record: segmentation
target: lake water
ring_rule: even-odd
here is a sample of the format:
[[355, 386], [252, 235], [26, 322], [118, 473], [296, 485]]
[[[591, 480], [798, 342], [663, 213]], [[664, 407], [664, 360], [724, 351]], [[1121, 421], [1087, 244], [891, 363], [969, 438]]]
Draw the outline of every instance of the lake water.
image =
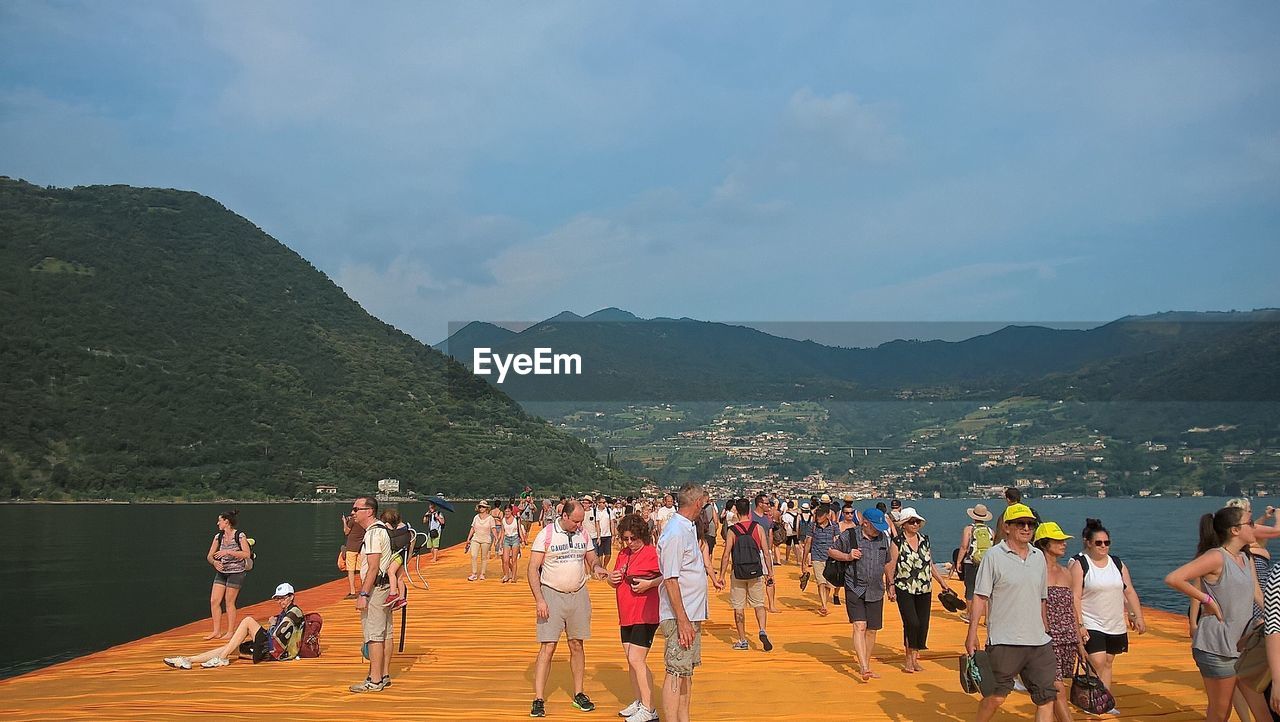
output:
[[[8, 563], [0, 569], [0, 659], [0, 677], [11, 676], [205, 618], [213, 571], [204, 559], [223, 505], [0, 505], [0, 526], [11, 541]], [[1194, 554], [1198, 516], [1218, 509], [1225, 499], [1199, 498], [1035, 500], [1034, 506], [1044, 519], [1059, 522], [1068, 533], [1078, 535], [1086, 517], [1100, 517], [1113, 534], [1115, 554], [1124, 558], [1144, 605], [1176, 611], [1185, 610], [1185, 599], [1163, 586], [1162, 577]], [[350, 501], [339, 504], [249, 504], [241, 506], [240, 527], [256, 540], [257, 559], [240, 597], [244, 606], [267, 599], [281, 580], [303, 589], [340, 577], [334, 562], [343, 539], [339, 514], [349, 508]], [[915, 502], [939, 559], [957, 547], [971, 500], [928, 499]], [[445, 528], [443, 547], [463, 541], [467, 533], [472, 505], [461, 502]], [[426, 504], [400, 504], [401, 513], [417, 526]], [[1079, 539], [1073, 539], [1068, 552], [1079, 551]], [[988, 502], [993, 511], [1003, 508], [1003, 502]]]

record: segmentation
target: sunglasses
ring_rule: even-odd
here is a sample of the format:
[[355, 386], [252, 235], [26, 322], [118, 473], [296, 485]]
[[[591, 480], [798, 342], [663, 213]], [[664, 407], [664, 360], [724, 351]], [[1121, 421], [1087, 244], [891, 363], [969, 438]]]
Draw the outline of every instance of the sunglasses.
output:
[[631, 535], [623, 535], [620, 540], [625, 543], [633, 541], [637, 538]]
[[906, 524], [918, 524], [922, 523], [922, 520], [912, 518], [901, 523]]
[[1094, 546], [1103, 547], [1108, 547], [1112, 544], [1110, 540], [1097, 540], [1092, 542]]
[[352, 507], [350, 510], [351, 514], [362, 510], [371, 510], [371, 507]]
[[1006, 522], [1006, 524], [1024, 529], [1034, 529], [1038, 524], [1032, 520], [1017, 520], [1015, 521]]

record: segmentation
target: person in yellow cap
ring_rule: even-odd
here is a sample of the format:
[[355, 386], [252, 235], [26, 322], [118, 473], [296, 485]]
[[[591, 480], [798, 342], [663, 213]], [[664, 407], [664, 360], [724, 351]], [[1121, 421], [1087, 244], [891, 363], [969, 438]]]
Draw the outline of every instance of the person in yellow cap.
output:
[[1003, 520], [1005, 540], [991, 548], [984, 556], [978, 570], [965, 649], [969, 656], [978, 650], [980, 619], [987, 617], [987, 651], [994, 673], [994, 684], [989, 695], [982, 699], [974, 720], [984, 722], [992, 718], [1014, 687], [1014, 678], [1020, 676], [1037, 708], [1036, 717], [1037, 722], [1051, 722], [1058, 690], [1055, 684], [1056, 666], [1051, 637], [1045, 630], [1043, 614], [1048, 595], [1047, 568], [1044, 553], [1031, 544], [1038, 523], [1032, 510], [1024, 504], [1012, 504], [1006, 509]]
[[1056, 665], [1055, 687], [1058, 693], [1053, 705], [1056, 719], [1068, 721], [1071, 717], [1063, 679], [1069, 679], [1074, 673], [1080, 645], [1088, 635], [1082, 634], [1076, 621], [1071, 573], [1059, 562], [1066, 554], [1067, 540], [1073, 537], [1064, 533], [1059, 524], [1052, 522], [1043, 522], [1037, 528], [1033, 537], [1033, 545], [1044, 553], [1046, 563], [1048, 591], [1046, 614]]

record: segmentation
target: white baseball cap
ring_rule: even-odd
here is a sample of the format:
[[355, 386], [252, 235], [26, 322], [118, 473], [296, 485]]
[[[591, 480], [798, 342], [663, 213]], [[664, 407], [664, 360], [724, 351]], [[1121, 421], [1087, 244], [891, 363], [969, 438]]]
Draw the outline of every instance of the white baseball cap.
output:
[[272, 598], [279, 598], [295, 594], [294, 586], [286, 582], [278, 585]]

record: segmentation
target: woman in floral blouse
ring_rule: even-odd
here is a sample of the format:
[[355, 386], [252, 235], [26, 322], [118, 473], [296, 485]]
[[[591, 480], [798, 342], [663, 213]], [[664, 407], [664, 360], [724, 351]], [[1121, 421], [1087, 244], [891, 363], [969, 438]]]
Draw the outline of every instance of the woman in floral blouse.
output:
[[923, 670], [919, 662], [919, 651], [926, 649], [932, 598], [932, 582], [935, 578], [942, 587], [946, 588], [946, 582], [933, 564], [928, 536], [919, 533], [925, 521], [911, 506], [900, 511], [899, 534], [892, 540], [899, 549], [895, 577], [896, 600], [903, 624], [904, 632], [905, 657], [903, 671], [909, 673]]

